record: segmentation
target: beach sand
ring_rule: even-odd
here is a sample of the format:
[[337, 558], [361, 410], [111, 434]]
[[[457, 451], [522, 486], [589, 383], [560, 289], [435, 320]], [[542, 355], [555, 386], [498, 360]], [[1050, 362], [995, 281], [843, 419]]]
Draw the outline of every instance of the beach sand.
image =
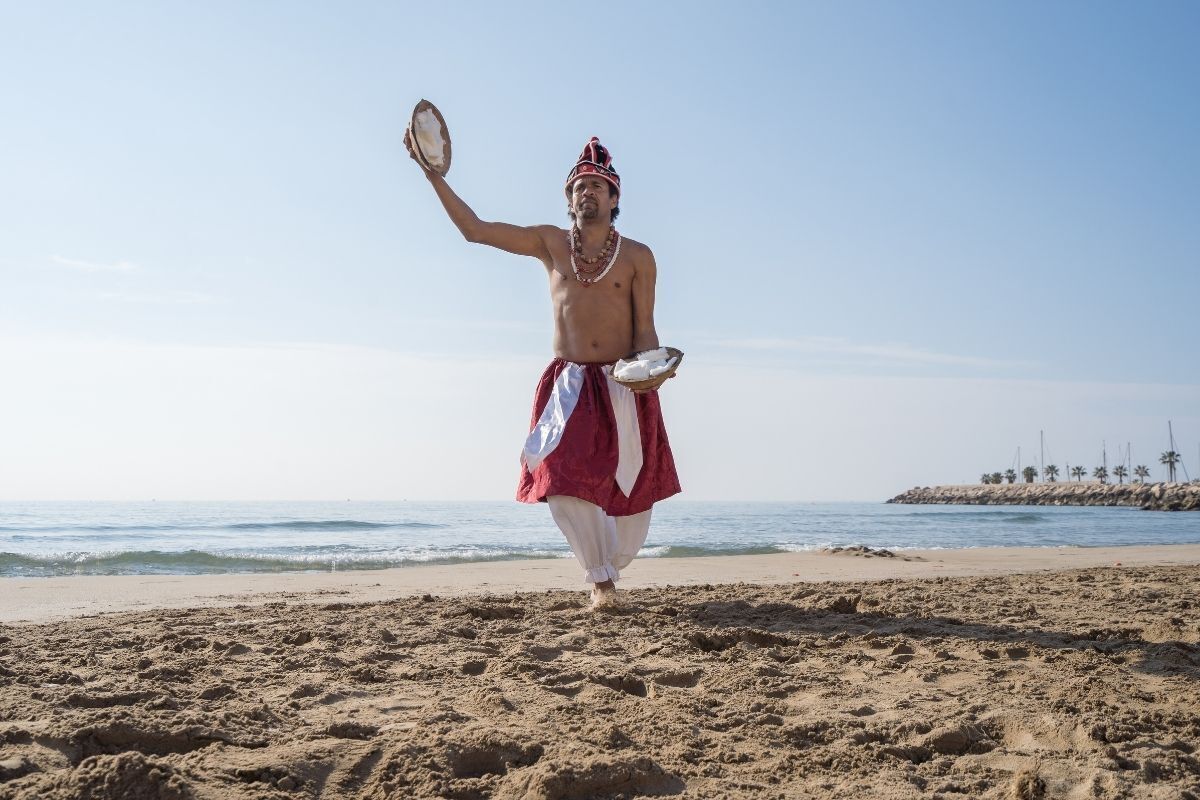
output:
[[638, 561], [627, 572], [627, 605], [591, 613], [572, 561], [514, 562], [329, 575], [84, 578], [0, 581], [0, 758], [0, 800], [15, 798], [560, 798], [674, 796], [697, 798], [1200, 798], [1200, 546], [802, 554]]

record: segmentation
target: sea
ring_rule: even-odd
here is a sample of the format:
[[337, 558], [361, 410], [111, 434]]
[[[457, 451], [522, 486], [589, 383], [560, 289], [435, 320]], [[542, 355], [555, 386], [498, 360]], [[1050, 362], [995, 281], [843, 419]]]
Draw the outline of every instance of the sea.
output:
[[[0, 577], [301, 572], [359, 570], [519, 559], [571, 558], [571, 553], [544, 505], [491, 502], [0, 502]], [[1141, 511], [1134, 508], [893, 505], [881, 503], [727, 503], [672, 499], [655, 506], [649, 538], [639, 557], [660, 558], [776, 553], [858, 545], [892, 550], [997, 547], [1072, 547], [1200, 543], [1200, 514]]]

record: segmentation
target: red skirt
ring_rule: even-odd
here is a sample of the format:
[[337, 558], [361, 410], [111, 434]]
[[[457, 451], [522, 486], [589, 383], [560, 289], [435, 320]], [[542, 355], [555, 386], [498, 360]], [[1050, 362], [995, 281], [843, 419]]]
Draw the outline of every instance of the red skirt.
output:
[[[548, 496], [563, 495], [577, 497], [601, 507], [610, 516], [624, 516], [645, 512], [655, 503], [681, 491], [656, 391], [634, 395], [644, 463], [628, 497], [615, 482], [618, 460], [618, 431], [603, 364], [583, 364], [584, 378], [577, 402], [568, 419], [558, 445], [531, 472], [523, 461], [516, 497], [518, 501], [527, 503], [544, 502]], [[569, 362], [555, 358], [541, 376], [534, 401], [530, 430], [536, 426], [550, 398], [556, 379]]]

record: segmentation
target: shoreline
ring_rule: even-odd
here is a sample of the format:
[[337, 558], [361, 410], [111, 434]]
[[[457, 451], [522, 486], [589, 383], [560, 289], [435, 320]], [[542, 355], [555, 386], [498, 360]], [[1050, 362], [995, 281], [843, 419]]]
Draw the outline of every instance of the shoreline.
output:
[[[0, 578], [0, 625], [30, 624], [124, 612], [188, 608], [223, 608], [281, 601], [312, 604], [333, 602], [372, 603], [425, 595], [456, 597], [588, 589], [574, 559], [538, 559], [318, 573], [246, 573], [178, 576], [172, 575], [27, 577]], [[620, 585], [623, 590], [723, 584], [777, 585], [804, 582], [844, 582], [1023, 574], [1112, 566], [1200, 565], [1200, 543], [1189, 544], [1082, 547], [989, 547], [931, 550], [862, 551], [855, 549], [750, 555], [638, 559], [624, 571]]]

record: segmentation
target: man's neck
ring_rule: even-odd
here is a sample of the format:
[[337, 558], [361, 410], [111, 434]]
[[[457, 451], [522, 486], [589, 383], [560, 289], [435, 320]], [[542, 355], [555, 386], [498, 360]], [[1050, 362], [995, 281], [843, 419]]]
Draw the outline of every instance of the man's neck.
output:
[[577, 224], [583, 244], [587, 246], [602, 246], [608, 235], [611, 224], [610, 218], [598, 218], [591, 220], [579, 220]]

